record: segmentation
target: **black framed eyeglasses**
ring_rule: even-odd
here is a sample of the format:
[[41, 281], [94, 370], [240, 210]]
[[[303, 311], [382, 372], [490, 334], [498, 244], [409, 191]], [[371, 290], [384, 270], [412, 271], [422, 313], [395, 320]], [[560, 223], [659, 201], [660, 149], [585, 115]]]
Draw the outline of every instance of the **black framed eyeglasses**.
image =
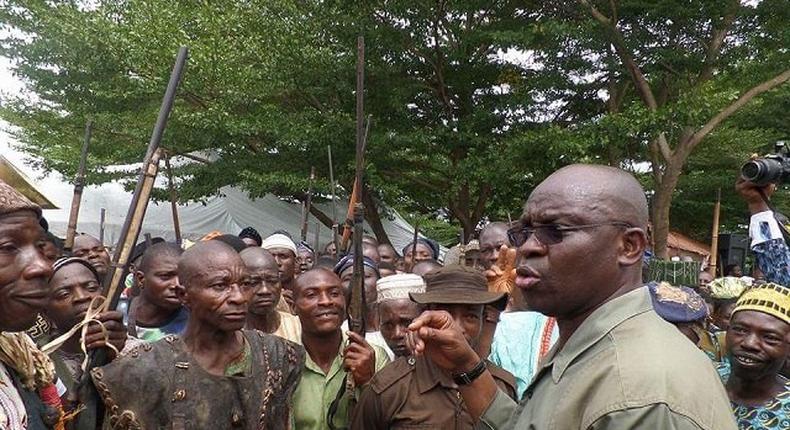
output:
[[610, 222], [568, 226], [556, 224], [550, 224], [534, 226], [518, 226], [508, 230], [507, 234], [510, 241], [515, 247], [520, 247], [534, 234], [537, 240], [544, 245], [551, 245], [559, 243], [563, 240], [565, 233], [586, 229], [595, 228], [605, 226], [617, 226], [627, 228], [633, 227], [630, 223], [616, 221]]

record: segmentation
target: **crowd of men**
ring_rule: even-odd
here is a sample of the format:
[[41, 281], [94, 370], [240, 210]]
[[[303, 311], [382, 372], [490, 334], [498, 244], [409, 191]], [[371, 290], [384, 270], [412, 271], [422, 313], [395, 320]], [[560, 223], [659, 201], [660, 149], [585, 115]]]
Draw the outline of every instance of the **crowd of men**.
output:
[[[750, 207], [752, 251], [762, 280], [732, 276], [713, 279], [701, 271], [699, 285], [676, 285], [644, 279], [645, 252], [648, 247], [648, 208], [643, 189], [629, 173], [610, 167], [576, 164], [556, 171], [530, 194], [519, 221], [487, 223], [474, 240], [443, 253], [437, 243], [423, 237], [399, 250], [365, 235], [361, 255], [342, 255], [331, 242], [322, 251], [294, 241], [288, 232], [277, 231], [264, 238], [251, 226], [237, 234], [210, 233], [189, 247], [154, 237], [134, 248], [125, 290], [117, 310], [100, 311], [102, 285], [112, 264], [107, 249], [95, 237], [79, 234], [69, 255], [64, 255], [62, 242], [46, 230], [40, 209], [8, 185], [0, 181], [0, 430], [70, 429], [84, 410], [83, 385], [92, 383], [100, 400], [103, 429], [442, 429], [790, 429], [790, 253], [780, 224], [763, 197], [774, 190], [739, 180], [736, 187]], [[363, 262], [365, 334], [349, 330], [347, 319], [356, 264]], [[105, 366], [87, 368], [92, 351], [106, 351], [110, 360]]]

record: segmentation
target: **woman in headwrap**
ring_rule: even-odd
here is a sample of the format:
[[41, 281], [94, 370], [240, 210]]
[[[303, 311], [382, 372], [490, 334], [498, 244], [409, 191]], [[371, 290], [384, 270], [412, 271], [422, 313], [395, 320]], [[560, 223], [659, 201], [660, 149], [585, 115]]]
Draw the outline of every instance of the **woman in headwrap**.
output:
[[417, 262], [428, 260], [434, 260], [438, 261], [439, 253], [439, 245], [433, 240], [425, 238], [418, 238], [416, 242], [411, 242], [401, 250], [407, 268], [412, 268]]

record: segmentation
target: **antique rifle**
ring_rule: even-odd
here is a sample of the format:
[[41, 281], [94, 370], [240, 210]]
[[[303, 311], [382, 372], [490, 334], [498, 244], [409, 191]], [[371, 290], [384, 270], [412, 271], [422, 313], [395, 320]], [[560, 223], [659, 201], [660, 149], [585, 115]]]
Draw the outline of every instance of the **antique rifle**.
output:
[[106, 216], [106, 209], [101, 207], [100, 211], [100, 215], [99, 236], [99, 241], [103, 246], [105, 242], [104, 238], [105, 238]]
[[332, 258], [337, 258], [339, 249], [338, 230], [337, 209], [336, 194], [336, 188], [337, 186], [335, 181], [331, 146], [327, 146], [329, 168], [331, 192], [332, 206], [332, 239], [334, 244], [335, 250]]
[[179, 246], [182, 242], [180, 223], [177, 206], [177, 193], [175, 188], [170, 160], [170, 154], [165, 151], [165, 165], [168, 182], [168, 186], [171, 204], [171, 208], [176, 242]]
[[301, 235], [301, 240], [306, 243], [308, 234], [308, 223], [312, 202], [313, 186], [315, 178], [315, 168], [311, 166], [311, 169], [307, 194], [306, 200], [304, 204], [304, 210], [302, 222]]
[[162, 157], [162, 152], [158, 149], [175, 99], [177, 88], [180, 83], [189, 50], [185, 47], [180, 47], [160, 109], [159, 113], [138, 178], [136, 188], [124, 223], [121, 230], [119, 240], [114, 253], [110, 272], [106, 277], [104, 287], [104, 295], [107, 299], [104, 310], [115, 309], [123, 284], [122, 276], [129, 263], [131, 253], [138, 239], [145, 213], [159, 168], [159, 162]]
[[[159, 147], [184, 69], [188, 54], [188, 47], [180, 47], [177, 56], [144, 159], [129, 209], [113, 254], [111, 266], [104, 280], [103, 295], [106, 299], [101, 308], [102, 312], [116, 309], [123, 287], [123, 276], [128, 270], [130, 255], [138, 239], [146, 209], [158, 170], [158, 165], [162, 154]], [[75, 428], [79, 430], [95, 430], [99, 421], [100, 404], [96, 390], [91, 381], [90, 372], [92, 368], [106, 364], [108, 358], [106, 349], [98, 349], [90, 354], [88, 365], [78, 384], [77, 389], [81, 402], [86, 409], [78, 415]]]
[[78, 170], [75, 178], [73, 196], [64, 244], [64, 252], [69, 255], [72, 250], [76, 233], [77, 224], [81, 203], [81, 199], [85, 183], [85, 174], [89, 143], [91, 139], [93, 123], [89, 120], [86, 125], [85, 130], [84, 139], [81, 152]]
[[[362, 250], [362, 243], [364, 215], [364, 206], [361, 202], [361, 194], [364, 182], [364, 157], [367, 135], [370, 125], [370, 119], [364, 125], [364, 107], [363, 103], [364, 95], [364, 36], [359, 36], [357, 42], [357, 48], [356, 117], [356, 148], [355, 179], [343, 239], [342, 247], [346, 250], [353, 226], [353, 246], [354, 260], [351, 286], [351, 297], [347, 312], [349, 329], [364, 338], [366, 330], [365, 325], [365, 313], [366, 309], [364, 279], [364, 268]], [[330, 405], [327, 415], [327, 424], [331, 430], [336, 430], [333, 420], [345, 393], [348, 398], [349, 423], [356, 403], [355, 389], [356, 385], [351, 374], [346, 372], [343, 383], [334, 400]]]
[[[359, 175], [364, 165], [364, 155], [366, 135], [363, 131], [365, 125], [363, 120], [364, 116], [364, 81], [365, 45], [363, 36], [359, 36], [357, 40], [356, 90], [356, 174], [349, 203], [341, 246], [344, 250], [347, 249], [353, 226], [353, 219], [355, 207], [357, 202], [361, 201], [362, 185], [361, 179]], [[368, 120], [367, 125], [369, 129], [370, 120]]]
[[[417, 241], [419, 237], [419, 221], [415, 221], [414, 226], [413, 240], [411, 246], [412, 250], [410, 263], [409, 266], [409, 272], [411, 272], [416, 264], [415, 258], [416, 252]], [[404, 257], [405, 259], [405, 254]]]

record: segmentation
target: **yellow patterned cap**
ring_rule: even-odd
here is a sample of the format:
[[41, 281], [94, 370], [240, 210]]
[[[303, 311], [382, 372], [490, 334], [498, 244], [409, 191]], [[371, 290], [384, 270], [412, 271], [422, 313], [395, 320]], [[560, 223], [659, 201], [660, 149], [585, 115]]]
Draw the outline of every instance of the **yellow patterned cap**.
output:
[[769, 283], [750, 288], [743, 293], [738, 300], [735, 308], [733, 314], [740, 311], [747, 310], [762, 312], [778, 318], [786, 323], [790, 324], [790, 289], [774, 283]]

